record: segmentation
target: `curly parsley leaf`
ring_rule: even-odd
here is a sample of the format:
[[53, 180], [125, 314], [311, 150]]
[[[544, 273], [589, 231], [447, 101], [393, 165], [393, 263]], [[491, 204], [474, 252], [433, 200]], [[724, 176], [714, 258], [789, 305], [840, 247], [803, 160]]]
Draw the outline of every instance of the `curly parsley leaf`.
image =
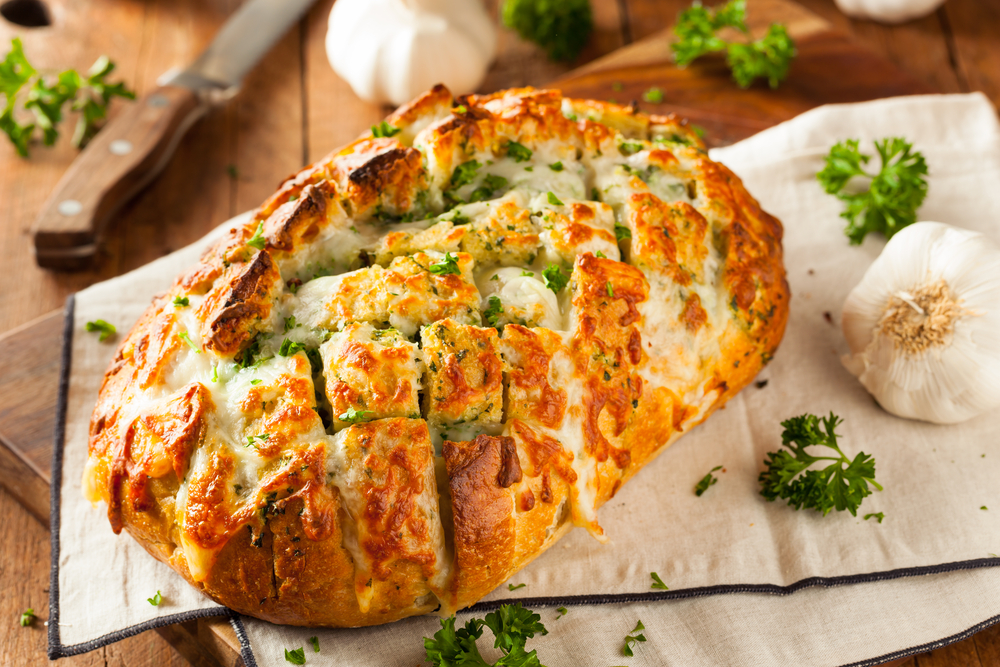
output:
[[[108, 104], [113, 97], [133, 99], [136, 95], [121, 83], [110, 84], [107, 79], [116, 66], [105, 56], [101, 56], [84, 76], [75, 70], [67, 70], [55, 76], [48, 76], [37, 71], [26, 58], [20, 38], [13, 38], [10, 50], [0, 64], [0, 93], [6, 98], [0, 118], [0, 131], [5, 132], [21, 157], [27, 157], [29, 144], [35, 135], [35, 130], [41, 130], [43, 144], [51, 147], [59, 136], [58, 126], [63, 119], [66, 104], [71, 111], [80, 112], [73, 138], [74, 147], [82, 147], [98, 131], [100, 122], [106, 117]], [[29, 112], [33, 118], [32, 122], [18, 120], [18, 116], [24, 118]], [[22, 109], [18, 109], [20, 99]]]
[[[884, 518], [884, 513], [879, 512], [877, 513], [870, 513], [865, 515], [864, 518], [866, 521], [874, 517], [880, 525]], [[985, 508], [980, 508], [983, 509]]]
[[547, 200], [550, 205], [555, 206], [564, 206], [563, 202], [552, 192], [550, 190], [547, 194]]
[[377, 125], [373, 125], [371, 128], [372, 135], [376, 138], [388, 138], [394, 136], [402, 130], [394, 126], [384, 120]]
[[[674, 32], [677, 38], [671, 45], [676, 64], [683, 68], [701, 56], [711, 53], [725, 51], [728, 64], [738, 85], [743, 88], [749, 87], [757, 78], [766, 78], [771, 88], [775, 88], [786, 78], [791, 62], [796, 55], [795, 44], [782, 24], [771, 24], [765, 36], [758, 40], [751, 40], [749, 28], [746, 23], [746, 0], [731, 0], [727, 4], [714, 9], [703, 7], [698, 1], [691, 7], [682, 11], [674, 28]], [[742, 34], [744, 41], [728, 42], [716, 34], [724, 28], [734, 29]]]
[[21, 614], [19, 623], [21, 627], [27, 627], [31, 625], [36, 617], [33, 608], [28, 608]]
[[309, 638], [309, 641], [312, 646], [315, 653], [320, 653], [320, 648], [319, 641], [317, 636], [313, 636]]
[[456, 256], [449, 252], [446, 252], [444, 257], [440, 261], [430, 265], [428, 270], [435, 275], [446, 275], [451, 274], [460, 275], [461, 273]]
[[695, 495], [699, 497], [707, 491], [709, 487], [717, 483], [718, 479], [712, 474], [722, 468], [722, 466], [716, 466], [698, 482], [695, 488]]
[[172, 302], [174, 306], [179, 308], [184, 307], [189, 307], [190, 303], [189, 297], [183, 297], [177, 296], [179, 297], [174, 297], [173, 302]]
[[99, 332], [99, 342], [103, 342], [116, 334], [116, 327], [113, 325], [101, 319], [98, 319], [94, 321], [88, 321], [85, 325], [85, 330], [88, 332]]
[[517, 604], [503, 605], [497, 610], [486, 615], [485, 619], [474, 618], [467, 621], [464, 628], [455, 629], [455, 616], [441, 620], [441, 628], [432, 638], [424, 638], [426, 657], [434, 667], [491, 667], [479, 652], [475, 641], [483, 635], [483, 627], [489, 627], [495, 637], [494, 647], [500, 649], [503, 655], [492, 667], [543, 667], [534, 650], [527, 652], [525, 647], [527, 640], [538, 634], [548, 634], [540, 620], [540, 616]]
[[641, 632], [645, 630], [643, 623], [639, 620], [635, 628], [625, 637], [625, 644], [622, 650], [623, 655], [627, 657], [633, 657], [633, 646], [638, 642], [643, 642], [647, 641], [643, 633]]
[[656, 572], [651, 572], [650, 575], [654, 583], [651, 584], [651, 589], [664, 590], [669, 590], [668, 586], [667, 586]]
[[153, 606], [159, 606], [162, 601], [162, 596], [161, 591], [157, 590], [156, 594], [152, 597], [146, 600]]
[[546, 51], [550, 59], [556, 61], [572, 60], [581, 52], [593, 29], [593, 17], [590, 0], [505, 0], [502, 7], [502, 17], [504, 25], [517, 31], [522, 38], [536, 43]]
[[[764, 462], [767, 468], [760, 473], [761, 495], [771, 502], [780, 497], [795, 509], [813, 509], [825, 515], [834, 509], [838, 511], [848, 510], [854, 516], [865, 497], [872, 493], [869, 483], [881, 492], [882, 488], [875, 480], [875, 460], [862, 451], [851, 461], [838, 446], [835, 427], [843, 421], [831, 412], [830, 416], [821, 418], [811, 414], [805, 414], [783, 422], [782, 444], [788, 448], [768, 453]], [[822, 446], [832, 450], [837, 456], [815, 456], [806, 451], [807, 447]], [[825, 469], [810, 469], [813, 465], [823, 461], [831, 461]]]
[[306, 663], [304, 648], [302, 647], [292, 650], [285, 649], [284, 653], [286, 661], [292, 664], [299, 665], [305, 665]]
[[614, 226], [615, 235], [618, 241], [630, 239], [632, 238], [631, 230], [628, 226], [622, 225], [616, 222]]
[[560, 266], [556, 264], [550, 264], [542, 273], [543, 282], [545, 286], [557, 294], [569, 283], [569, 276], [565, 274]]
[[[847, 205], [841, 216], [849, 222], [844, 231], [853, 245], [860, 245], [869, 232], [880, 232], [888, 239], [900, 230], [916, 221], [916, 213], [927, 195], [928, 185], [924, 178], [928, 173], [924, 156], [902, 137], [895, 137], [874, 141], [881, 163], [880, 171], [874, 175], [863, 168], [870, 160], [871, 156], [861, 153], [856, 139], [849, 139], [834, 145], [825, 159], [825, 166], [816, 176], [827, 193], [835, 196]], [[845, 191], [848, 182], [857, 177], [871, 179], [867, 190], [855, 193]]]

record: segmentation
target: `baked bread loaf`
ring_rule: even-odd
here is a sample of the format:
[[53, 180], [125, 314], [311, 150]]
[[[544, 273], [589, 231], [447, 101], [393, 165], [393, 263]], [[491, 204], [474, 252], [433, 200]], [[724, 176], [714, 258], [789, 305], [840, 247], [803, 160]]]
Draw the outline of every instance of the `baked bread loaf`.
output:
[[458, 98], [439, 86], [394, 113], [368, 134], [288, 179], [247, 224], [222, 239], [150, 307], [123, 341], [105, 377], [91, 423], [85, 495], [106, 502], [113, 531], [125, 529], [149, 551], [211, 597], [241, 613], [288, 625], [367, 626], [434, 611], [447, 614], [474, 603], [544, 551], [575, 525], [604, 540], [596, 511], [642, 466], [744, 387], [771, 358], [783, 334], [790, 299], [782, 262], [781, 223], [760, 208], [732, 172], [708, 158], [699, 139], [684, 122], [612, 104], [563, 98], [558, 91], [524, 89]]

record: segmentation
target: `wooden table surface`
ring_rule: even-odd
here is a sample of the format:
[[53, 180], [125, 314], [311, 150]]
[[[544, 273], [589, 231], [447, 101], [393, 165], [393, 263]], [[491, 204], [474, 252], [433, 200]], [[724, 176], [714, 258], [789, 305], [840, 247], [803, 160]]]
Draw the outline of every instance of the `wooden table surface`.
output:
[[[36, 268], [30, 250], [29, 229], [46, 198], [75, 154], [65, 137], [52, 149], [35, 148], [30, 160], [10, 159], [14, 149], [0, 141], [0, 265], [8, 277], [0, 294], [0, 332], [8, 331], [61, 306], [69, 293], [134, 268], [196, 240], [221, 221], [261, 203], [283, 177], [352, 138], [382, 117], [386, 110], [360, 102], [327, 65], [323, 44], [331, 0], [320, 0], [308, 15], [246, 79], [243, 93], [199, 122], [183, 141], [173, 161], [157, 182], [118, 216], [106, 255], [95, 270], [74, 274], [51, 273]], [[150, 89], [162, 71], [188, 63], [209, 40], [240, 0], [45, 0], [53, 19], [52, 28], [28, 29], [0, 20], [0, 48], [19, 35], [30, 58], [42, 67], [86, 69], [102, 53], [117, 62], [119, 75], [139, 92]], [[1000, 103], [1000, 2], [989, 0], [950, 0], [931, 17], [893, 27], [849, 20], [828, 0], [797, 0], [801, 4], [845, 30], [919, 80], [943, 92], [983, 91], [995, 104]], [[45, 661], [49, 560], [49, 532], [0, 487], [0, 665], [36, 665]], [[482, 88], [487, 90], [520, 85], [542, 85], [580, 65], [667, 27], [689, 0], [593, 0], [596, 28], [588, 47], [575, 63], [550, 64], [538, 49], [501, 29], [499, 54]], [[113, 665], [179, 667], [192, 665], [155, 632], [149, 632], [63, 662], [66, 666]], [[1000, 667], [1000, 628], [999, 624], [961, 642], [902, 662], [906, 667]], [[33, 628], [18, 627], [18, 617], [29, 606], [40, 616]], [[486, 0], [494, 13], [499, 0]]]

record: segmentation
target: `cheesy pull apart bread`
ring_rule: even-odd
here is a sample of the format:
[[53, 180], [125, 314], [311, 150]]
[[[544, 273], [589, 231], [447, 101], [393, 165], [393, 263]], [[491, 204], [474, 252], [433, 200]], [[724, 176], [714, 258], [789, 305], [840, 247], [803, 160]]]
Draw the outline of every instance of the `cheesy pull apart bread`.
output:
[[782, 225], [762, 210], [733, 173], [708, 158], [698, 137], [681, 121], [611, 104], [563, 98], [556, 90], [517, 89], [456, 99], [441, 85], [400, 109], [369, 133], [285, 181], [249, 222], [214, 245], [149, 308], [123, 341], [106, 374], [92, 419], [84, 491], [93, 502], [105, 501], [113, 531], [125, 531], [211, 598], [241, 613], [284, 624], [342, 627], [378, 624], [435, 611], [446, 615], [476, 602], [578, 525], [604, 541], [596, 510], [645, 464], [744, 387], [773, 355], [786, 325], [789, 297], [782, 261]]

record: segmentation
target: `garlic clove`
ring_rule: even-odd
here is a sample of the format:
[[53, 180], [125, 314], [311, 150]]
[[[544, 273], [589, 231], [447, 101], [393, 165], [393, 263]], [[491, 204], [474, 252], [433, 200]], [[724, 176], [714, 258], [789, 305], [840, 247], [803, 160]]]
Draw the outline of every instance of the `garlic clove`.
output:
[[472, 92], [482, 81], [496, 48], [496, 29], [479, 0], [338, 0], [331, 11], [325, 46], [330, 64], [361, 98], [368, 102], [402, 104], [441, 82], [456, 94]]
[[892, 24], [899, 23], [923, 17], [935, 11], [946, 0], [835, 0], [836, 5], [845, 14], [853, 18], [866, 19]]
[[896, 234], [845, 301], [841, 324], [852, 354], [844, 356], [843, 363], [890, 414], [939, 423], [957, 423], [1000, 406], [1000, 247], [981, 234], [939, 223], [923, 222], [911, 226]]

